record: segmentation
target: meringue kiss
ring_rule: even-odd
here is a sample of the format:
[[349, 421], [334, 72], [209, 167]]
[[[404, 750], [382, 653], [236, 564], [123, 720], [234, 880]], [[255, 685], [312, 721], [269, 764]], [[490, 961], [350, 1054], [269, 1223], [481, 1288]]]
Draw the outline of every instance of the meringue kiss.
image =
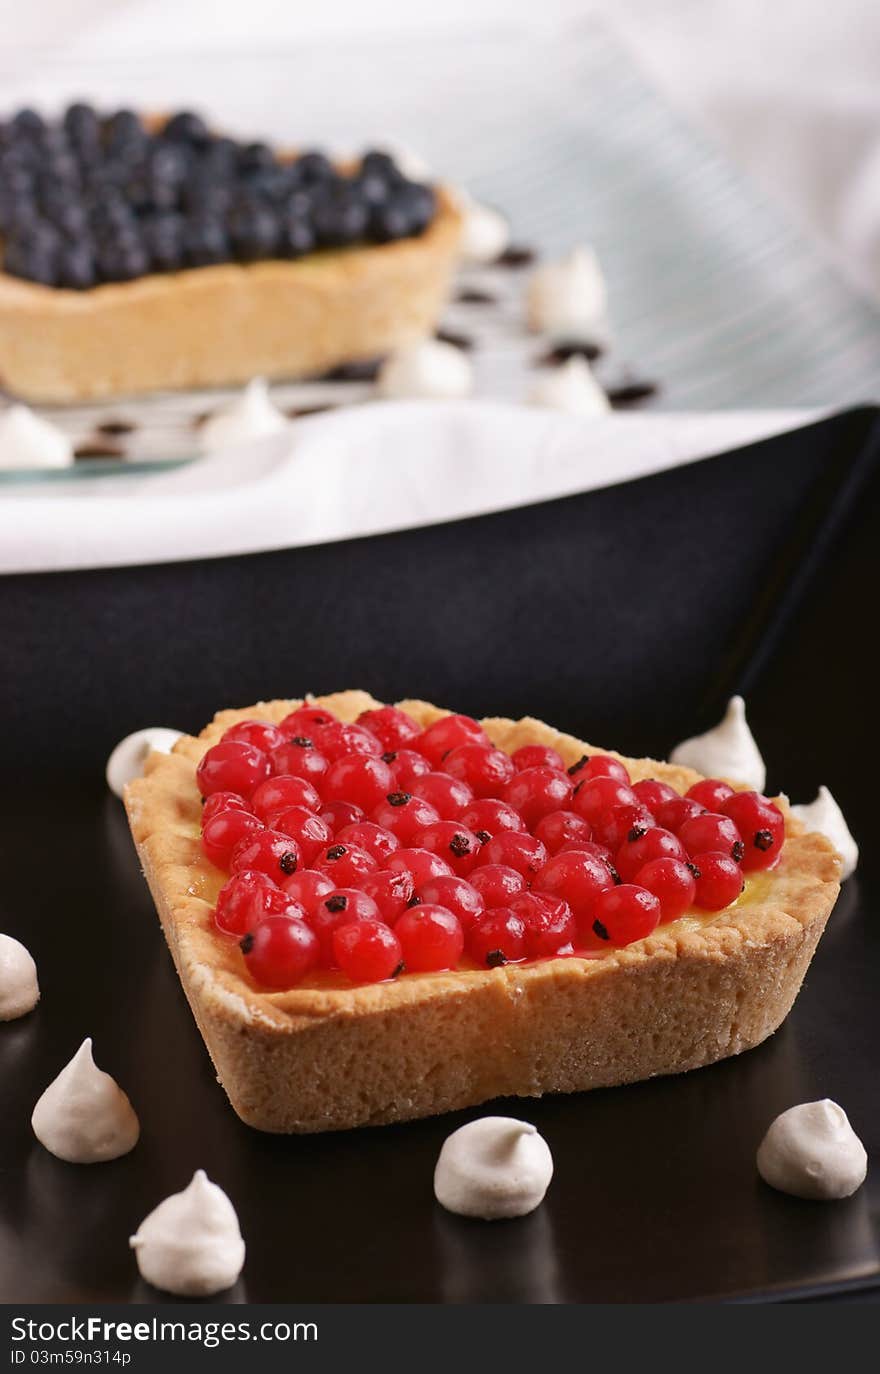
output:
[[755, 791], [763, 792], [766, 780], [766, 767], [747, 723], [744, 699], [735, 695], [730, 701], [724, 717], [718, 725], [704, 734], [690, 738], [679, 744], [670, 754], [670, 762], [692, 768], [705, 776], [725, 779], [746, 784]]
[[381, 367], [377, 381], [378, 393], [386, 399], [420, 398], [431, 399], [456, 399], [469, 395], [473, 388], [473, 370], [470, 361], [460, 349], [443, 340], [426, 339], [391, 354]]
[[37, 1138], [49, 1152], [66, 1162], [88, 1164], [108, 1161], [128, 1153], [137, 1143], [140, 1131], [138, 1119], [127, 1096], [112, 1077], [98, 1068], [93, 1060], [91, 1039], [87, 1038], [74, 1056], [45, 1090], [37, 1102], [32, 1115], [32, 1127]]
[[180, 1296], [206, 1297], [228, 1289], [237, 1281], [244, 1264], [245, 1246], [234, 1207], [224, 1191], [209, 1180], [203, 1170], [198, 1170], [185, 1190], [167, 1197], [142, 1222], [129, 1244], [135, 1251], [138, 1268], [143, 1278], [158, 1288]]
[[542, 264], [533, 273], [527, 288], [527, 316], [529, 326], [532, 330], [560, 340], [587, 341], [606, 332], [607, 290], [598, 259], [593, 249], [586, 245], [579, 245], [562, 259]]
[[40, 995], [35, 961], [25, 946], [13, 937], [0, 933], [0, 1022], [15, 1019], [28, 1013], [36, 1006]]
[[841, 880], [849, 878], [857, 867], [859, 856], [858, 846], [850, 831], [839, 805], [827, 787], [821, 785], [816, 799], [812, 803], [791, 806], [791, 813], [803, 823], [808, 830], [818, 831], [831, 841], [842, 860]]
[[444, 1143], [435, 1168], [434, 1189], [437, 1200], [448, 1210], [460, 1215], [488, 1220], [505, 1219], [526, 1215], [540, 1206], [553, 1175], [552, 1155], [546, 1142], [533, 1125], [512, 1118], [484, 1117], [466, 1125], [451, 1134]]
[[606, 414], [611, 406], [604, 391], [596, 380], [588, 363], [575, 354], [559, 367], [543, 371], [535, 381], [528, 397], [531, 404], [559, 410], [568, 414], [582, 416], [596, 416]]
[[175, 743], [181, 736], [181, 732], [166, 727], [148, 727], [128, 735], [114, 748], [107, 761], [105, 773], [108, 786], [115, 795], [122, 798], [125, 786], [136, 778], [142, 776], [147, 758], [151, 752], [170, 753]]
[[772, 1187], [797, 1197], [814, 1200], [834, 1200], [851, 1196], [863, 1184], [867, 1171], [867, 1154], [842, 1108], [831, 1100], [825, 1100], [797, 1105], [780, 1114], [770, 1126], [757, 1152], [757, 1168], [763, 1179]]
[[206, 419], [199, 428], [199, 438], [202, 449], [211, 451], [221, 448], [262, 438], [285, 430], [288, 426], [287, 419], [271, 400], [266, 383], [262, 378], [255, 378], [247, 386], [242, 393]]

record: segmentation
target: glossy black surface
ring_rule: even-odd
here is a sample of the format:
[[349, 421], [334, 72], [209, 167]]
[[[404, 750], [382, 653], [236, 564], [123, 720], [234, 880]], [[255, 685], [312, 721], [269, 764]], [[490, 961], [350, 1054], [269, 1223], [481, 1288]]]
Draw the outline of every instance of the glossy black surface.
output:
[[[489, 1226], [448, 1216], [433, 1201], [430, 1175], [447, 1132], [484, 1109], [402, 1126], [301, 1139], [261, 1136], [238, 1122], [218, 1085], [164, 947], [120, 809], [101, 779], [108, 732], [176, 716], [167, 682], [163, 710], [155, 710], [155, 680], [112, 664], [112, 642], [96, 633], [132, 591], [131, 575], [70, 579], [61, 600], [80, 597], [81, 656], [59, 658], [56, 678], [16, 721], [3, 753], [26, 761], [41, 720], [45, 744], [36, 763], [6, 772], [0, 807], [0, 928], [25, 939], [38, 958], [44, 999], [35, 1015], [0, 1027], [0, 1298], [10, 1301], [152, 1300], [156, 1295], [139, 1282], [126, 1240], [144, 1214], [201, 1166], [233, 1196], [248, 1244], [247, 1270], [231, 1301], [609, 1301], [764, 1297], [880, 1281], [880, 1105], [877, 1092], [880, 868], [873, 845], [877, 760], [868, 706], [871, 591], [877, 592], [878, 490], [865, 457], [874, 419], [866, 414], [826, 423], [801, 435], [804, 486], [777, 540], [754, 488], [757, 537], [747, 542], [742, 474], [793, 458], [790, 438], [692, 470], [688, 488], [698, 494], [711, 475], [742, 542], [742, 562], [763, 570], [773, 585], [772, 612], [739, 613], [747, 632], [725, 666], [678, 659], [690, 723], [699, 727], [732, 685], [748, 685], [751, 720], [768, 762], [770, 785], [807, 799], [824, 780], [836, 792], [863, 847], [863, 867], [845, 887], [790, 1020], [770, 1042], [751, 1053], [691, 1075], [578, 1096], [492, 1105], [534, 1121], [552, 1145], [557, 1172], [545, 1205], [528, 1219]], [[143, 1138], [131, 1156], [106, 1166], [80, 1169], [54, 1160], [33, 1141], [27, 1121], [34, 1099], [88, 1033], [94, 1037], [97, 1061], [120, 1079], [141, 1115]], [[843, 1103], [873, 1158], [868, 1182], [851, 1200], [825, 1207], [774, 1194], [754, 1174], [754, 1151], [772, 1116], [789, 1105], [826, 1094]], [[648, 710], [651, 684], [638, 683], [601, 707], [601, 729], [586, 734], [626, 749], [668, 750], [681, 721], [658, 662], [657, 688], [664, 709]], [[182, 725], [201, 693], [219, 703], [247, 698], [252, 662], [227, 643], [228, 690], [195, 659], [181, 685]], [[662, 513], [680, 488], [656, 478], [593, 497], [619, 517], [618, 536], [651, 503]], [[444, 661], [433, 621], [417, 654], [419, 674], [434, 653], [444, 678], [441, 700], [479, 710], [481, 679]], [[567, 679], [509, 703], [563, 724], [579, 724], [586, 713]], [[839, 494], [859, 467], [859, 494], [827, 545], [828, 522], [814, 515], [816, 482]], [[211, 582], [202, 569], [150, 570], [145, 583], [177, 579], [177, 612]], [[481, 534], [465, 561], [480, 577], [479, 548], [503, 552], [503, 534], [468, 521], [462, 537]], [[272, 591], [256, 558], [213, 565], [225, 591], [232, 563], [266, 596]], [[105, 702], [107, 674], [117, 691], [106, 727], [90, 717], [89, 676]], [[662, 542], [641, 552], [646, 597], [653, 569], [668, 573]], [[265, 694], [311, 684], [307, 662], [298, 678], [269, 677]], [[343, 650], [339, 674], [325, 688], [364, 680]], [[523, 652], [532, 651], [544, 630], [533, 602]], [[543, 591], [537, 576], [533, 592], [521, 581], [506, 592], [521, 607]], [[6, 626], [11, 663], [21, 647], [18, 607]], [[249, 644], [270, 659], [269, 629], [255, 622]], [[375, 671], [408, 690], [404, 659]], [[814, 554], [814, 578], [800, 586], [795, 575]], [[484, 708], [500, 708], [500, 685], [492, 681]], [[493, 605], [504, 599], [495, 573], [488, 588]], [[654, 644], [650, 625], [633, 655]], [[154, 610], [160, 625], [171, 614], [167, 602]], [[545, 556], [552, 546], [534, 515]], [[564, 511], [556, 528], [574, 537]], [[390, 541], [369, 541], [387, 557]], [[710, 633], [695, 623], [697, 644]]]

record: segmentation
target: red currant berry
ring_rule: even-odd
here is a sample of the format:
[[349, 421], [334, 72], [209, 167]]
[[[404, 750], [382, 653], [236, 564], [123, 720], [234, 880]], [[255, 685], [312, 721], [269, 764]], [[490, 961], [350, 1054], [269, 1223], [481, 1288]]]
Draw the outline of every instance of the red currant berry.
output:
[[239, 843], [248, 838], [253, 838], [264, 829], [263, 823], [248, 813], [236, 810], [227, 810], [216, 815], [204, 824], [201, 842], [203, 851], [211, 862], [220, 868], [228, 868], [232, 853]]
[[594, 907], [599, 894], [613, 885], [613, 879], [608, 867], [601, 859], [582, 849], [561, 852], [549, 860], [535, 880], [533, 886], [535, 891], [561, 898], [569, 905], [581, 935], [591, 929]]
[[505, 832], [496, 836], [483, 846], [479, 860], [481, 864], [496, 864], [510, 867], [522, 874], [528, 883], [545, 865], [549, 857], [546, 849], [540, 840], [526, 833], [512, 832]]
[[470, 884], [476, 891], [487, 909], [506, 906], [510, 900], [525, 889], [525, 880], [522, 874], [515, 869], [501, 864], [488, 864], [475, 870], [470, 879]]
[[382, 919], [392, 926], [405, 909], [414, 895], [415, 885], [411, 874], [406, 870], [396, 871], [383, 869], [366, 875], [361, 879], [360, 886], [361, 890], [375, 901]]
[[535, 837], [542, 842], [550, 855], [557, 853], [563, 846], [572, 841], [590, 841], [592, 829], [588, 821], [574, 812], [567, 810], [558, 810], [545, 815], [534, 828]]
[[558, 851], [560, 855], [570, 852], [580, 852], [588, 854], [597, 859], [604, 865], [612, 880], [616, 882], [620, 880], [620, 876], [615, 869], [612, 852], [605, 846], [593, 841], [574, 841], [568, 842]]
[[662, 803], [655, 811], [656, 823], [662, 827], [678, 834], [682, 825], [694, 817], [704, 814], [707, 809], [693, 799], [675, 795], [677, 796]]
[[302, 735], [309, 736], [317, 729], [334, 723], [337, 717], [325, 707], [310, 706], [304, 704], [282, 720], [279, 727], [287, 738], [292, 735]]
[[722, 812], [734, 822], [745, 846], [745, 850], [740, 866], [747, 872], [770, 868], [778, 859], [784, 843], [784, 817], [778, 807], [766, 797], [756, 792], [735, 792], [722, 805]]
[[319, 815], [331, 828], [335, 834], [346, 826], [356, 824], [365, 819], [365, 814], [361, 808], [345, 801], [333, 801], [322, 804]]
[[628, 833], [627, 837], [616, 853], [614, 865], [624, 883], [634, 882], [636, 872], [646, 864], [655, 859], [670, 858], [683, 861], [687, 858], [684, 846], [674, 834], [659, 827], [653, 827], [643, 830], [641, 826], [636, 826]]
[[481, 848], [480, 841], [465, 827], [453, 821], [438, 820], [420, 831], [415, 839], [415, 846], [440, 855], [450, 866], [455, 874], [460, 877], [465, 877], [473, 870], [480, 858]]
[[492, 799], [481, 799], [473, 802], [463, 813], [460, 818], [461, 822], [484, 842], [505, 831], [524, 833], [527, 828], [524, 820], [516, 810], [504, 802]]
[[252, 802], [248, 803], [237, 793], [221, 791], [211, 794], [205, 801], [202, 812], [201, 823], [203, 827], [216, 816], [225, 811], [238, 811], [250, 814], [258, 814]]
[[517, 771], [523, 771], [536, 767], [548, 768], [557, 771], [565, 772], [565, 763], [559, 752], [551, 747], [533, 744], [519, 747], [511, 756], [512, 760]]
[[255, 929], [244, 936], [240, 943], [248, 971], [259, 984], [279, 989], [289, 987], [297, 983], [317, 965], [320, 951], [317, 936], [303, 920], [281, 916], [270, 916], [261, 921]]
[[271, 915], [287, 915], [302, 918], [305, 914], [304, 909], [276, 885], [268, 875], [254, 871], [236, 873], [226, 883], [218, 895], [215, 911], [215, 924], [223, 933], [240, 936], [256, 926], [264, 918]]
[[273, 751], [271, 757], [272, 772], [277, 776], [291, 774], [307, 780], [315, 787], [319, 787], [328, 770], [328, 760], [314, 745], [313, 741], [308, 736], [294, 736]]
[[737, 863], [741, 863], [745, 852], [745, 847], [735, 822], [725, 815], [706, 812], [686, 821], [678, 831], [679, 839], [690, 857], [699, 853], [721, 851], [733, 858]]
[[372, 821], [363, 820], [343, 827], [335, 833], [337, 841], [349, 845], [354, 845], [367, 851], [376, 861], [378, 865], [382, 866], [387, 858], [400, 847], [400, 840], [390, 831]]
[[598, 775], [579, 782], [575, 785], [572, 803], [572, 809], [589, 821], [595, 830], [598, 822], [602, 816], [616, 808], [626, 806], [640, 806], [638, 799], [629, 784], [609, 775]]
[[526, 956], [531, 959], [545, 958], [572, 951], [577, 932], [573, 915], [567, 902], [560, 898], [532, 892], [523, 892], [510, 901], [510, 909], [523, 920], [525, 928]]
[[357, 889], [344, 887], [334, 889], [322, 898], [307, 915], [308, 924], [318, 937], [321, 953], [321, 963], [326, 967], [334, 967], [335, 955], [333, 944], [333, 933], [339, 926], [364, 920], [381, 921], [378, 905], [368, 895]]
[[383, 751], [393, 751], [409, 748], [422, 732], [419, 725], [405, 712], [395, 707], [387, 706], [362, 712], [356, 723], [372, 732], [380, 741]]
[[413, 792], [416, 781], [420, 778], [428, 775], [431, 771], [431, 766], [424, 756], [410, 749], [399, 749], [383, 755], [383, 759], [391, 768], [398, 789], [402, 791]]
[[662, 857], [651, 860], [638, 871], [633, 880], [637, 886], [642, 887], [653, 893], [660, 903], [662, 922], [669, 922], [683, 915], [695, 904], [696, 884], [692, 871], [684, 861], [671, 857]]
[[254, 811], [262, 820], [270, 822], [273, 816], [293, 806], [302, 807], [314, 812], [320, 808], [321, 800], [315, 787], [304, 778], [293, 775], [280, 775], [269, 778], [258, 786], [252, 795], [251, 804]]
[[633, 783], [632, 788], [640, 803], [653, 813], [664, 803], [676, 799], [678, 795], [672, 786], [652, 778]]
[[439, 814], [431, 804], [419, 797], [406, 792], [391, 791], [375, 808], [372, 814], [375, 823], [388, 830], [397, 837], [401, 844], [411, 846], [416, 843], [416, 839], [423, 829], [439, 821]]
[[696, 883], [695, 905], [706, 910], [717, 911], [727, 907], [740, 896], [745, 884], [740, 865], [727, 853], [717, 851], [698, 854], [692, 859], [692, 870]]
[[498, 967], [508, 963], [521, 961], [526, 955], [525, 923], [510, 909], [498, 908], [487, 911], [474, 922], [467, 933], [466, 944], [469, 956], [479, 965], [485, 967]]
[[272, 821], [272, 828], [296, 840], [300, 851], [301, 861], [307, 866], [333, 841], [333, 834], [329, 825], [313, 812], [302, 806], [293, 806], [275, 815]]
[[430, 880], [419, 888], [417, 895], [421, 903], [443, 906], [457, 917], [465, 933], [485, 908], [485, 902], [475, 887], [463, 879], [455, 876], [443, 876]]
[[734, 789], [727, 783], [719, 779], [702, 779], [690, 787], [685, 794], [687, 798], [695, 801], [706, 810], [713, 813], [718, 813], [724, 810], [724, 804], [734, 793]]
[[232, 741], [215, 745], [206, 752], [197, 767], [196, 778], [200, 794], [205, 798], [218, 791], [230, 791], [248, 797], [269, 772], [269, 760], [263, 751], [250, 744]]
[[428, 904], [421, 904], [406, 910], [396, 923], [395, 933], [400, 942], [406, 970], [412, 972], [430, 972], [454, 968], [463, 953], [464, 937], [460, 923], [454, 915], [444, 907]]
[[333, 843], [319, 855], [315, 861], [315, 867], [331, 876], [337, 886], [358, 886], [361, 879], [369, 873], [377, 870], [379, 866], [375, 858], [364, 849], [354, 845], [343, 844], [334, 839]]
[[630, 784], [630, 775], [624, 764], [611, 756], [603, 754], [585, 755], [567, 770], [575, 785], [581, 782], [601, 777], [609, 777], [623, 784]]
[[230, 871], [234, 873], [249, 870], [266, 873], [278, 883], [296, 872], [301, 863], [301, 854], [297, 841], [284, 833], [265, 828], [257, 834], [243, 839], [235, 846], [230, 859]]
[[377, 737], [363, 727], [351, 724], [345, 725], [335, 721], [333, 724], [315, 729], [313, 735], [314, 744], [323, 755], [332, 763], [351, 755], [373, 756], [378, 757], [383, 753], [382, 746]]
[[222, 737], [222, 742], [241, 742], [252, 745], [268, 754], [274, 749], [285, 742], [286, 736], [277, 726], [270, 723], [253, 720], [247, 720], [234, 725], [225, 731]]
[[616, 853], [634, 828], [649, 829], [655, 825], [655, 817], [639, 802], [639, 804], [616, 807], [600, 815], [596, 820], [593, 827], [595, 840]]
[[504, 800], [521, 814], [529, 828], [533, 829], [545, 815], [568, 807], [573, 791], [572, 783], [565, 772], [547, 767], [533, 767], [517, 773], [505, 787], [502, 795]]
[[459, 714], [451, 714], [436, 721], [426, 729], [414, 744], [418, 751], [426, 757], [434, 769], [439, 769], [443, 762], [444, 756], [454, 749], [466, 743], [475, 743], [485, 747], [490, 747], [490, 742], [482, 726], [473, 718]]
[[288, 897], [300, 905], [308, 915], [312, 912], [322, 898], [334, 890], [334, 882], [327, 874], [311, 869], [302, 869], [283, 880], [281, 887]]
[[333, 950], [335, 962], [344, 974], [353, 982], [374, 983], [391, 979], [403, 964], [401, 944], [394, 931], [382, 922], [365, 920], [337, 926], [332, 935]]
[[453, 875], [451, 867], [442, 856], [424, 849], [407, 847], [397, 850], [386, 863], [386, 869], [394, 871], [404, 871], [411, 874], [416, 890], [434, 878]]
[[430, 803], [435, 809], [442, 820], [459, 820], [462, 814], [474, 801], [472, 789], [462, 780], [441, 772], [433, 772], [416, 779], [411, 789], [413, 794]]
[[325, 801], [342, 800], [352, 802], [369, 815], [395, 787], [394, 778], [389, 766], [378, 757], [358, 755], [348, 755], [331, 764], [324, 778], [321, 789]]
[[473, 744], [464, 744], [451, 751], [444, 759], [444, 768], [447, 773], [462, 780], [472, 789], [474, 796], [480, 798], [497, 797], [515, 772], [513, 762], [506, 753], [489, 745]]
[[618, 946], [624, 946], [648, 936], [659, 924], [661, 917], [661, 906], [657, 897], [646, 889], [630, 884], [623, 884], [606, 890], [599, 895], [594, 906], [592, 928], [594, 935], [600, 940]]

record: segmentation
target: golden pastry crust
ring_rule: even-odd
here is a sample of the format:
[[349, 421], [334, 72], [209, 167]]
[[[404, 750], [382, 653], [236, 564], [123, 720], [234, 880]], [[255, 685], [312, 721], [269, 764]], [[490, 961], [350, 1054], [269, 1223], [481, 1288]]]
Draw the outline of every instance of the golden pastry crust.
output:
[[317, 375], [343, 363], [374, 359], [432, 332], [446, 301], [457, 255], [461, 218], [452, 194], [440, 188], [436, 216], [421, 236], [388, 243], [317, 252], [295, 261], [274, 260], [249, 264], [228, 263], [97, 286], [84, 292], [47, 287], [0, 273], [0, 383], [8, 391], [32, 403], [65, 403], [160, 390], [240, 385], [257, 376], [293, 379]]
[[[219, 713], [198, 738], [182, 737], [171, 755], [151, 755], [145, 775], [126, 788], [125, 802], [135, 844], [191, 1008], [232, 1105], [244, 1122], [274, 1132], [312, 1132], [411, 1119], [469, 1106], [503, 1095], [531, 1096], [619, 1084], [695, 1068], [751, 1048], [771, 1034], [788, 1014], [839, 890], [839, 858], [825, 837], [805, 830], [786, 810], [786, 846], [773, 874], [758, 875], [738, 902], [713, 918], [687, 917], [660, 928], [645, 940], [592, 958], [561, 958], [491, 969], [404, 976], [395, 981], [362, 987], [328, 985], [267, 993], [251, 981], [236, 943], [218, 937], [211, 921], [216, 894], [225, 877], [201, 854], [195, 764], [236, 720], [279, 721], [302, 702], [290, 699]], [[568, 765], [595, 749], [536, 720], [491, 718], [482, 722], [494, 743], [510, 752], [527, 742], [557, 747]], [[684, 791], [700, 776], [688, 768], [619, 755], [635, 780], [655, 776]], [[377, 703], [364, 692], [351, 691], [314, 699], [348, 722]], [[448, 713], [425, 702], [399, 703], [423, 726]]]

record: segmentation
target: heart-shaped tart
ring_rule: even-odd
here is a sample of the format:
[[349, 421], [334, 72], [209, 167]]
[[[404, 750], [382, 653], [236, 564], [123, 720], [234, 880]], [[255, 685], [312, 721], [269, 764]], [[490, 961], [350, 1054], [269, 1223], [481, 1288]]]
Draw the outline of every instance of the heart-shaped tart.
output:
[[830, 843], [792, 818], [786, 804], [667, 763], [601, 752], [534, 719], [474, 721], [417, 700], [386, 708], [361, 691], [302, 701], [277, 701], [220, 713], [198, 738], [182, 736], [170, 755], [154, 754], [124, 795], [133, 837], [188, 999], [226, 1092], [241, 1119], [262, 1130], [310, 1132], [405, 1120], [477, 1104], [498, 1096], [584, 1090], [689, 1070], [753, 1047], [772, 1033], [789, 1012], [839, 890], [839, 858]]

